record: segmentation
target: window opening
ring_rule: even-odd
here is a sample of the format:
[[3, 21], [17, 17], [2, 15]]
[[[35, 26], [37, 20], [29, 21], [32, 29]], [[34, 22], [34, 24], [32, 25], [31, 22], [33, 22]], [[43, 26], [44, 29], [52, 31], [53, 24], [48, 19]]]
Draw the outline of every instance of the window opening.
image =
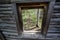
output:
[[41, 29], [42, 25], [41, 27], [42, 23], [43, 15], [44, 9], [40, 8], [36, 8], [38, 9], [22, 9], [22, 13], [23, 25], [23, 32], [41, 32]]
[[[47, 14], [47, 10], [48, 4], [46, 3], [32, 3], [34, 4], [28, 3], [29, 4], [25, 3], [25, 5], [23, 2], [22, 4], [18, 4], [18, 12], [19, 24], [20, 28], [22, 31], [22, 32], [35, 33], [40, 33], [41, 32], [42, 34], [43, 30], [41, 30], [45, 28], [44, 27], [43, 25], [45, 25], [45, 23], [47, 15], [46, 12]], [[21, 24], [22, 24], [22, 25], [21, 26]]]

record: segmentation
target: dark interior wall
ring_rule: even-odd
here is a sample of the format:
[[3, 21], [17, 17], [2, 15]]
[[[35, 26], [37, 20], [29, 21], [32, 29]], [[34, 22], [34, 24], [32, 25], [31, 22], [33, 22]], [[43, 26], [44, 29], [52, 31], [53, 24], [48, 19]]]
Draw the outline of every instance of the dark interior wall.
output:
[[[16, 40], [20, 39], [18, 36], [17, 26], [16, 26], [15, 13], [13, 11], [13, 6], [12, 8], [13, 4], [11, 3], [5, 3], [7, 4], [3, 3], [5, 4], [0, 4], [0, 28], [2, 31], [2, 32], [5, 36], [7, 40]], [[46, 38], [52, 38], [57, 40], [57, 37], [59, 40], [60, 36], [60, 2], [56, 2], [54, 8], [54, 9], [50, 23], [48, 31]]]

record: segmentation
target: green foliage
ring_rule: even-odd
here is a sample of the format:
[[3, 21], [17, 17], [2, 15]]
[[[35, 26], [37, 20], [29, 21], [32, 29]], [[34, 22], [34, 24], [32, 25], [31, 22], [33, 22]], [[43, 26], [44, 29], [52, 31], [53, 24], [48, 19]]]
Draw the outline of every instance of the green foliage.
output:
[[[23, 21], [23, 25], [25, 29], [30, 29], [31, 27], [35, 27], [37, 22], [37, 9], [24, 9], [26, 10], [22, 10], [22, 15]], [[38, 22], [39, 24], [38, 25], [42, 26], [40, 25], [42, 22], [42, 18], [40, 18]]]
[[28, 18], [30, 14], [30, 19], [35, 22], [37, 18], [36, 15], [37, 17], [36, 12], [36, 10], [32, 9], [28, 10], [22, 10], [23, 21], [28, 21]]

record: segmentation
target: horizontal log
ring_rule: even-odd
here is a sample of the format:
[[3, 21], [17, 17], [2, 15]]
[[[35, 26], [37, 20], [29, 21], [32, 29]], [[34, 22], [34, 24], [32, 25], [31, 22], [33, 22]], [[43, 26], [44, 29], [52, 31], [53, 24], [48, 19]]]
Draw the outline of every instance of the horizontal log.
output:
[[56, 14], [58, 15], [52, 15], [52, 18], [60, 18], [60, 15]]
[[20, 37], [16, 36], [4, 35], [7, 37], [5, 38], [10, 38], [17, 39]]
[[14, 33], [13, 31], [13, 33], [9, 32], [1, 32], [5, 35], [7, 34], [10, 35], [18, 35], [18, 33]]
[[55, 5], [60, 5], [60, 2], [56, 2]]
[[19, 38], [5, 38], [8, 40], [17, 40]]
[[60, 25], [60, 22], [50, 22], [50, 25]]
[[60, 28], [51, 28], [53, 27], [49, 28], [49, 30], [54, 31], [60, 31]]
[[15, 21], [15, 18], [6, 18], [8, 19], [4, 18], [3, 20], [1, 17], [0, 23], [2, 19], [3, 22], [4, 21]]
[[16, 27], [16, 25], [10, 24], [0, 24], [0, 26], [5, 26], [3, 27], [7, 26]]
[[17, 28], [12, 26], [3, 26], [5, 27], [1, 26], [0, 25], [0, 29], [5, 29], [3, 30], [9, 29], [6, 31], [11, 30], [17, 30]]
[[17, 29], [2, 29], [1, 28], [2, 32], [6, 32], [17, 33]]
[[17, 23], [13, 21], [1, 21], [0, 19], [0, 24], [4, 24], [8, 23], [12, 24], [10, 23]]
[[49, 33], [60, 33], [60, 31], [48, 30]]
[[60, 21], [60, 18], [52, 18], [51, 21]]
[[60, 13], [54, 13], [51, 15], [60, 15]]
[[9, 11], [13, 9], [10, 7], [6, 8], [0, 8], [0, 11]]
[[16, 25], [16, 22], [0, 22], [0, 24], [11, 24]]
[[60, 13], [60, 11], [56, 10], [54, 10], [53, 13]]
[[60, 8], [60, 5], [55, 5], [54, 8], [56, 9]]
[[59, 36], [60, 34], [47, 34], [47, 36], [45, 37], [50, 38], [55, 38]]
[[0, 4], [0, 7], [5, 6], [3, 7], [7, 6], [6, 7], [12, 6], [12, 4]]
[[49, 27], [58, 27], [59, 29], [60, 25], [49, 25]]
[[13, 13], [13, 11], [0, 11], [0, 13]]

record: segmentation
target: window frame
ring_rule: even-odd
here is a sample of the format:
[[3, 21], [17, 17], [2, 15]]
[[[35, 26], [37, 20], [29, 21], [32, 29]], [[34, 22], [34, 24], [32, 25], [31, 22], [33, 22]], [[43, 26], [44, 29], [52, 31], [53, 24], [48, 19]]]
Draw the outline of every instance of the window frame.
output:
[[[20, 27], [22, 32], [23, 32], [23, 23], [21, 10], [23, 10], [21, 8], [23, 7], [23, 9], [30, 9], [33, 7], [34, 8], [38, 8], [44, 9], [45, 14], [44, 12], [43, 14], [42, 24], [41, 27], [41, 32], [39, 33], [43, 33], [43, 30], [42, 29], [45, 27], [43, 26], [45, 23], [46, 18], [45, 20], [47, 13], [46, 14], [47, 10], [46, 11], [45, 13], [45, 9], [48, 9], [44, 7], [46, 7], [49, 6], [42, 3], [40, 4], [42, 5], [38, 5], [38, 6], [34, 4], [27, 6], [29, 5], [23, 6], [18, 5], [17, 7], [18, 11], [18, 17], [19, 23], [22, 24], [22, 26], [20, 25], [22, 27]], [[20, 9], [20, 13], [19, 11]], [[24, 3], [24, 5], [25, 5], [25, 4]], [[33, 5], [35, 6], [32, 6]], [[28, 8], [26, 8], [26, 7], [27, 7]], [[42, 7], [43, 7], [44, 8], [42, 8]]]
[[[43, 28], [42, 29], [43, 32], [40, 33], [46, 36], [49, 26], [51, 17], [52, 15], [55, 2], [55, 0], [39, 0], [41, 1], [37, 0], [37, 2], [49, 2], [49, 7], [48, 8], [46, 20], [45, 27]], [[29, 1], [19, 2], [20, 1], [16, 2], [14, 0], [13, 4], [12, 8], [13, 6], [13, 13], [15, 13], [16, 24], [18, 32], [18, 34], [22, 33], [23, 30], [21, 29], [19, 25], [20, 25], [19, 21], [18, 20], [18, 16], [17, 12], [18, 14], [17, 7], [16, 3], [25, 3], [29, 2]], [[36, 2], [34, 1], [30, 1], [31, 2]], [[21, 24], [22, 26], [24, 25], [22, 24]], [[21, 21], [21, 23], [22, 23], [22, 22]]]

